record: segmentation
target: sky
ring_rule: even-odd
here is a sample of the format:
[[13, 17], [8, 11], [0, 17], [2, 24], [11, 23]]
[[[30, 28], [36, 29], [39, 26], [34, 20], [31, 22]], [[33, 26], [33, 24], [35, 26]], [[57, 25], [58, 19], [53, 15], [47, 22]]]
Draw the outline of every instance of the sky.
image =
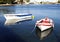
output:
[[48, 1], [51, 2], [55, 2], [59, 0], [30, 0], [30, 2], [34, 2], [35, 1], [39, 2], [44, 1], [44, 2]]

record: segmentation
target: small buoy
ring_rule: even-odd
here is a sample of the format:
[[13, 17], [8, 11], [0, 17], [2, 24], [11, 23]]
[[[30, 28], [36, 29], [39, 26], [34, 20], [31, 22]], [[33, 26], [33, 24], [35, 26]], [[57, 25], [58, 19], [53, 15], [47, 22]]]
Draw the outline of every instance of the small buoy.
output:
[[32, 19], [36, 18], [34, 17], [36, 16], [32, 16]]

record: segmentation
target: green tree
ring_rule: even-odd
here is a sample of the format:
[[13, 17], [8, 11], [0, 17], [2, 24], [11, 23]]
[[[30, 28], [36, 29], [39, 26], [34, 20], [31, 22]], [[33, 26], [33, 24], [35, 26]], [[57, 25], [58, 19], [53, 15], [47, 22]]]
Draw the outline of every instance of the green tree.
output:
[[60, 3], [60, 0], [58, 0], [58, 3]]
[[23, 4], [23, 0], [20, 0], [20, 3]]
[[5, 0], [7, 1], [5, 2], [10, 4], [14, 2], [16, 0]]
[[31, 0], [26, 0], [26, 2], [29, 2]]

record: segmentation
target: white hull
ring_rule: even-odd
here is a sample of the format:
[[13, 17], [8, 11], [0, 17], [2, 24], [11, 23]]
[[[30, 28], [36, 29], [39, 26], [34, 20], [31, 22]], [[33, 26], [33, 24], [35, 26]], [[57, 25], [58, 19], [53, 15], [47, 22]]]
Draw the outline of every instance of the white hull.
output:
[[[17, 22], [27, 20], [32, 19], [32, 15], [23, 16], [23, 18], [21, 15], [25, 15], [23, 14], [5, 14], [4, 16], [6, 20], [5, 23], [5, 25], [8, 25], [13, 24]], [[20, 15], [21, 17], [19, 17]], [[17, 17], [17, 15], [18, 15], [18, 16]]]
[[42, 31], [46, 30], [52, 27], [53, 26], [38, 26], [38, 28]]

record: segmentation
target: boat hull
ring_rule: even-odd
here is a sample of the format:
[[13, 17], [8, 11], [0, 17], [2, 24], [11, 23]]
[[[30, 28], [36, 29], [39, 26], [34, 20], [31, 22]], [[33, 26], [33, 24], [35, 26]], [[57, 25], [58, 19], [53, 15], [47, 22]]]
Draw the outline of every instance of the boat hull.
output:
[[54, 28], [54, 26], [35, 26], [38, 28], [42, 31], [44, 31], [51, 28]]
[[32, 18], [32, 14], [5, 14], [4, 16], [6, 20], [5, 23], [5, 25], [9, 25], [14, 24], [17, 22], [27, 20], [31, 20]]

